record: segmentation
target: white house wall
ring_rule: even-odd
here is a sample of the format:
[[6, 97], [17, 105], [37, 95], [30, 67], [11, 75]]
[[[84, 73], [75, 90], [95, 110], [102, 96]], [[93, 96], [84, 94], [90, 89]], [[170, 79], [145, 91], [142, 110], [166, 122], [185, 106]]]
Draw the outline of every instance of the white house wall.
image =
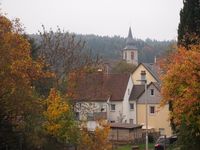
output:
[[[105, 102], [77, 102], [75, 107], [75, 111], [78, 112], [79, 112], [79, 119], [82, 120], [86, 120], [87, 118], [87, 113], [100, 112], [107, 112], [108, 109], [109, 111], [108, 104]], [[103, 111], [100, 110], [103, 108]]]
[[[79, 119], [82, 120], [87, 120], [87, 113], [100, 112], [101, 112], [101, 108], [104, 108], [103, 112], [107, 112], [107, 119], [110, 121], [118, 122], [118, 118], [123, 111], [122, 102], [123, 101], [110, 101], [109, 103], [105, 102], [77, 102], [76, 105], [76, 112], [79, 112]], [[115, 109], [113, 112], [110, 107], [111, 107], [111, 104], [115, 104]], [[90, 121], [88, 125], [91, 126], [95, 125], [94, 124], [94, 122]]]
[[110, 105], [113, 104], [115, 104], [115, 111], [113, 111], [110, 109], [111, 110], [107, 113], [109, 113], [108, 116], [109, 121], [119, 122], [118, 121], [118, 117], [120, 116], [120, 112], [121, 114], [123, 110], [122, 103], [122, 101], [118, 102], [116, 101], [112, 101], [111, 100]]
[[[124, 99], [122, 103], [123, 107], [122, 106], [123, 110], [123, 114], [125, 117], [124, 122], [130, 123], [130, 117], [133, 118], [131, 117], [135, 118], [136, 116], [136, 113], [135, 115], [136, 111], [135, 110], [131, 111], [130, 110], [130, 102], [129, 100], [130, 96], [133, 86], [133, 84], [131, 76], [130, 76], [127, 87], [124, 97]], [[134, 118], [134, 122], [132, 123], [136, 123]]]
[[132, 120], [133, 118], [133, 123], [136, 124], [137, 122], [137, 114], [136, 116], [137, 108], [136, 104], [137, 106], [136, 101], [129, 101], [129, 103], [133, 103], [134, 104], [134, 108], [132, 111], [129, 107], [129, 122], [131, 118]]
[[[99, 102], [77, 102], [76, 104], [75, 111], [78, 112], [79, 112], [79, 119], [82, 120], [86, 120], [87, 118], [87, 113], [100, 112], [101, 112], [101, 108], [104, 108], [103, 112], [107, 112], [107, 119], [110, 121], [119, 122], [120, 115], [121, 116], [123, 116], [123, 122], [130, 123], [130, 119], [134, 119], [133, 120], [134, 125], [136, 122], [136, 103], [135, 101], [131, 101], [134, 105], [134, 109], [132, 110], [130, 110], [130, 100], [129, 101], [130, 96], [133, 86], [132, 78], [130, 75], [128, 82], [126, 90], [124, 96], [123, 101], [112, 101], [112, 100], [108, 102], [109, 101]], [[115, 110], [111, 110], [111, 104], [115, 104]], [[93, 124], [92, 122], [90, 126], [93, 126], [94, 122]]]

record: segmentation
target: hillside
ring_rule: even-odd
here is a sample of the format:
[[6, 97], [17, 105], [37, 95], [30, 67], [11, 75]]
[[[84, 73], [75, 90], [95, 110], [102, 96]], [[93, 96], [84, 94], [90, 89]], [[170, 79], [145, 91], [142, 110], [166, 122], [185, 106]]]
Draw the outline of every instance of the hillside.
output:
[[[103, 59], [110, 60], [120, 60], [122, 52], [121, 51], [125, 46], [125, 38], [123, 38], [119, 36], [110, 37], [106, 36], [90, 35], [86, 35], [76, 34], [76, 38], [77, 40], [81, 38], [82, 40], [86, 42], [85, 50], [92, 50], [93, 55], [97, 54], [103, 58]], [[143, 62], [150, 63], [154, 62], [154, 57], [157, 56], [163, 55], [168, 50], [169, 46], [175, 43], [177, 41], [170, 40], [172, 41], [160, 41], [148, 39], [144, 40], [146, 41], [139, 39], [134, 39], [139, 52], [139, 62]], [[38, 34], [33, 34], [35, 35], [30, 35], [30, 36], [38, 41], [39, 41], [40, 38]]]
[[[121, 59], [121, 51], [125, 46], [125, 38], [120, 37], [118, 36], [110, 37], [106, 36], [86, 35], [77, 35], [77, 38], [81, 38], [86, 41], [86, 48], [88, 48], [92, 49], [94, 53], [98, 54], [104, 58], [107, 59]], [[140, 39], [134, 39], [137, 47], [138, 47], [139, 51], [139, 62], [145, 62], [149, 63], [154, 62], [154, 57], [157, 56], [163, 55], [168, 50], [169, 46], [175, 43], [177, 41], [159, 41], [148, 39], [147, 39], [144, 41]]]

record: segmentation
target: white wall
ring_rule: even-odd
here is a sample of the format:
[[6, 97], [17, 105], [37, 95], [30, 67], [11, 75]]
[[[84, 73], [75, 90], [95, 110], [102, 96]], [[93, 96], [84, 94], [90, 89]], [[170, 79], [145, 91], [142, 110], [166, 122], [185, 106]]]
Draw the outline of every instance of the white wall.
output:
[[117, 122], [118, 120], [118, 116], [119, 118], [120, 112], [121, 114], [123, 110], [122, 105], [122, 101], [119, 102], [115, 101], [110, 101], [110, 105], [113, 104], [115, 104], [115, 111], [112, 111], [110, 108], [109, 113], [109, 119], [110, 121], [114, 121]]
[[87, 121], [87, 129], [90, 131], [95, 131], [95, 130], [98, 125], [97, 121]]
[[87, 118], [87, 113], [100, 112], [101, 112], [101, 109], [102, 107], [104, 110], [102, 112], [108, 112], [106, 111], [110, 108], [108, 108], [108, 104], [104, 101], [105, 102], [77, 102], [75, 107], [75, 111], [78, 112], [79, 112], [80, 118], [78, 119], [82, 120], [86, 120]]
[[[102, 112], [107, 112], [107, 117], [109, 121], [113, 121], [118, 122], [118, 119], [121, 113], [124, 117], [123, 121], [124, 123], [126, 119], [126, 123], [130, 123], [130, 119], [132, 119], [135, 121], [133, 122], [135, 125], [136, 121], [136, 102], [134, 101], [130, 102], [133, 103], [134, 103], [134, 110], [130, 110], [130, 104], [129, 98], [133, 87], [133, 83], [132, 78], [130, 75], [126, 90], [124, 94], [124, 96], [123, 101], [109, 101], [109, 105], [107, 102], [77, 102], [76, 106], [77, 110], [75, 111], [80, 112], [80, 118], [81, 120], [85, 120], [87, 119], [86, 116], [88, 112], [100, 112], [100, 108], [104, 108], [104, 111]], [[110, 108], [111, 104], [115, 104], [115, 111], [112, 111]], [[93, 126], [93, 123], [92, 123], [88, 126]]]
[[136, 101], [129, 101], [129, 103], [133, 103], [134, 104], [134, 108], [132, 111], [129, 107], [129, 122], [131, 118], [132, 120], [133, 118], [133, 123], [136, 124], [137, 122], [137, 117], [136, 119], [137, 115], [136, 114], [137, 110]]
[[[127, 63], [131, 63], [132, 64], [138, 65], [138, 54], [137, 50], [123, 50], [123, 59], [126, 60]], [[134, 58], [132, 61], [131, 56], [131, 52], [134, 52]], [[126, 54], [127, 57], [125, 57], [125, 52]]]
[[[126, 120], [127, 123], [131, 123], [128, 121], [130, 121], [130, 117], [132, 117], [132, 114], [135, 114], [134, 110], [130, 115], [130, 103], [129, 99], [133, 86], [133, 82], [131, 76], [130, 76], [127, 87], [124, 97], [122, 104], [123, 106], [123, 115], [125, 115], [125, 117], [124, 122]], [[135, 120], [134, 123], [136, 123]]]
[[[109, 104], [106, 102], [77, 102], [76, 105], [76, 112], [79, 112], [80, 114], [80, 118], [78, 119], [83, 120], [87, 120], [87, 113], [97, 112], [101, 112], [101, 108], [104, 108], [104, 111], [102, 112], [107, 112], [107, 118], [109, 121], [113, 121], [117, 122], [118, 120], [119, 115], [123, 112], [123, 108], [122, 101], [110, 101]], [[87, 125], [91, 128], [93, 128], [94, 124], [94, 122], [90, 121], [89, 121]], [[115, 111], [112, 111], [110, 108], [111, 104], [115, 104]]]

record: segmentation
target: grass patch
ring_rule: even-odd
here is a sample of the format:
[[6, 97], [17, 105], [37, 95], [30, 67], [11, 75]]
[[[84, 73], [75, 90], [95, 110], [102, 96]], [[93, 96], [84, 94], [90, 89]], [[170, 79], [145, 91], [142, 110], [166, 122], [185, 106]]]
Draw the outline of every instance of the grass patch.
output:
[[[122, 146], [117, 149], [118, 150], [131, 150], [131, 145], [124, 145], [126, 146]], [[145, 148], [145, 144], [140, 144], [138, 145], [140, 150], [144, 150]], [[150, 143], [149, 144], [148, 146], [150, 150], [154, 148], [154, 144]]]
[[124, 145], [126, 146], [122, 146], [117, 149], [118, 150], [131, 150], [131, 145]]

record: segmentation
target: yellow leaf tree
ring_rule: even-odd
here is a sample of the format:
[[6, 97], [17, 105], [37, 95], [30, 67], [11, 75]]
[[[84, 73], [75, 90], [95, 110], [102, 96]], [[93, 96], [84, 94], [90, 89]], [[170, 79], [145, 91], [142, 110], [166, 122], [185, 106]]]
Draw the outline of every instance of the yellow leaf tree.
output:
[[47, 109], [44, 113], [46, 120], [43, 125], [46, 131], [49, 135], [51, 135], [57, 139], [61, 142], [73, 144], [77, 144], [77, 143], [79, 139], [79, 130], [77, 122], [74, 120], [74, 116], [71, 109], [70, 105], [66, 102], [65, 98], [61, 97], [60, 93], [54, 89], [51, 89], [49, 96], [47, 100]]

